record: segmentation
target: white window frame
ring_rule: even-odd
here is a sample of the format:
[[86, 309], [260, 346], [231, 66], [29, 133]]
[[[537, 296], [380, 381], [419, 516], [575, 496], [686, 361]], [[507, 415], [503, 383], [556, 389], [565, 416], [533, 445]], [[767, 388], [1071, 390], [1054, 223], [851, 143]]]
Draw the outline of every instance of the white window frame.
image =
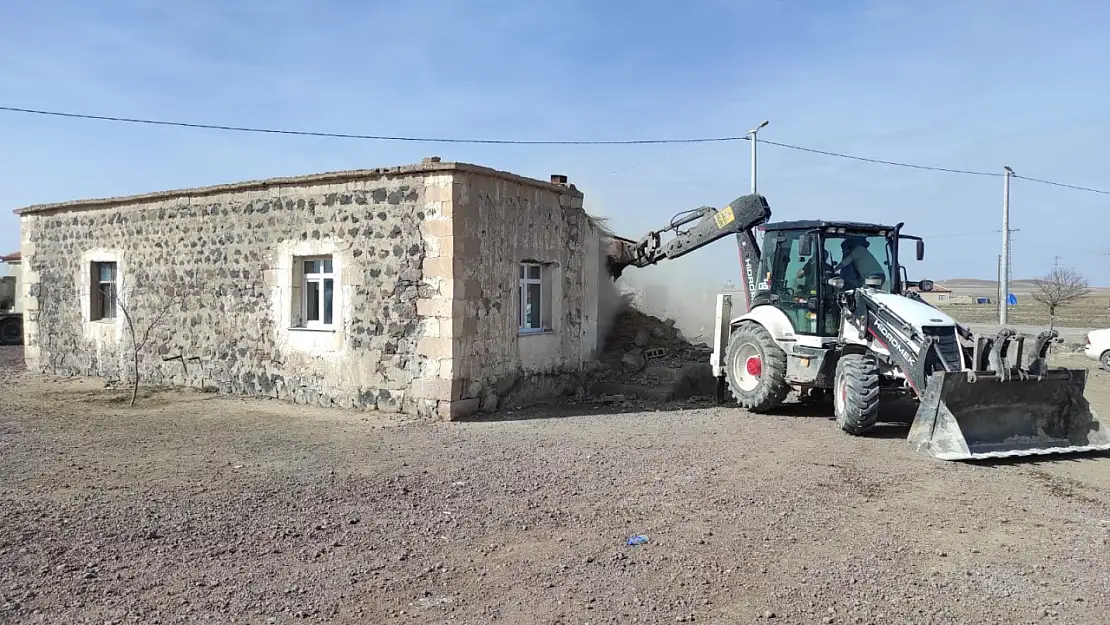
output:
[[[90, 301], [89, 320], [96, 322], [100, 321], [109, 322], [115, 321], [118, 316], [119, 266], [115, 260], [104, 260], [102, 261], [91, 261], [91, 273], [92, 291]], [[112, 271], [112, 279], [108, 281], [101, 280], [101, 267], [110, 264]], [[106, 301], [103, 287], [107, 284], [112, 284], [112, 301]], [[110, 310], [110, 315], [103, 315], [104, 310]]]
[[[518, 330], [520, 334], [530, 334], [547, 332], [543, 311], [544, 297], [544, 280], [548, 271], [544, 264], [535, 262], [523, 262], [519, 264], [518, 275]], [[529, 301], [529, 285], [539, 285], [539, 295], [534, 305], [539, 312], [540, 327], [532, 328], [525, 325], [527, 321], [527, 308]], [[532, 269], [539, 269], [539, 278], [530, 277]]]
[[[302, 327], [309, 329], [331, 330], [335, 328], [338, 311], [336, 304], [339, 285], [335, 272], [335, 261], [332, 255], [320, 255], [316, 256], [297, 256], [295, 262], [300, 263], [301, 282], [300, 287], [300, 303]], [[309, 304], [309, 283], [317, 283], [318, 307], [320, 318], [316, 320], [309, 320], [308, 316]], [[325, 292], [324, 280], [332, 280], [331, 303], [332, 318], [330, 323], [324, 322], [325, 306]], [[305, 269], [305, 262], [330, 261], [332, 271], [308, 273]]]

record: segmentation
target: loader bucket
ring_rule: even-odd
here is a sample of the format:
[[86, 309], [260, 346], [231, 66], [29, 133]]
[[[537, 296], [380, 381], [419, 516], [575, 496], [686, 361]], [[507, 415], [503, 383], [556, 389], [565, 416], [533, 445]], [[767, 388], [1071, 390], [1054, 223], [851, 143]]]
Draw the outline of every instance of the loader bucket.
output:
[[1097, 415], [1083, 395], [1087, 377], [1087, 369], [1052, 369], [1040, 378], [1002, 380], [995, 373], [971, 375], [966, 371], [934, 373], [930, 379], [908, 436], [908, 443], [919, 452], [943, 460], [968, 460], [1071, 453], [1110, 450], [1110, 429], [1101, 424]]

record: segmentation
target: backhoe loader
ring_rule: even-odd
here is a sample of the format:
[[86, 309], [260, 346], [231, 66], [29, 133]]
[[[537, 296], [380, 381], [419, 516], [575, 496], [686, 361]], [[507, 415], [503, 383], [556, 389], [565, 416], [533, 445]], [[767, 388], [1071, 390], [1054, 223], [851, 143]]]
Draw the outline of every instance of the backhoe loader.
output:
[[[901, 241], [914, 241], [917, 260], [924, 259], [924, 240], [901, 232], [903, 226], [820, 220], [768, 223], [772, 212], [764, 196], [744, 195], [721, 209], [705, 206], [677, 215], [666, 228], [651, 232], [638, 241], [614, 237], [608, 249], [608, 272], [616, 280], [627, 267], [644, 267], [688, 254], [726, 236], [736, 235], [741, 264], [742, 300], [734, 317], [732, 296], [718, 293], [712, 366], [722, 400], [727, 390], [740, 406], [754, 413], [769, 413], [781, 405], [793, 391], [805, 398], [830, 396], [837, 426], [851, 435], [863, 435], [878, 423], [880, 402], [888, 398], [908, 397], [918, 403], [907, 441], [918, 452], [941, 460], [965, 460], [1110, 450], [1110, 435], [1084, 397], [1088, 370], [1048, 367], [1048, 351], [1058, 334], [1050, 329], [1036, 337], [1027, 365], [1023, 365], [1025, 339], [1005, 327], [994, 337], [975, 337], [969, 329], [919, 297], [934, 287], [930, 280], [910, 281], [899, 255]], [[756, 237], [756, 228], [765, 232], [762, 251]]]

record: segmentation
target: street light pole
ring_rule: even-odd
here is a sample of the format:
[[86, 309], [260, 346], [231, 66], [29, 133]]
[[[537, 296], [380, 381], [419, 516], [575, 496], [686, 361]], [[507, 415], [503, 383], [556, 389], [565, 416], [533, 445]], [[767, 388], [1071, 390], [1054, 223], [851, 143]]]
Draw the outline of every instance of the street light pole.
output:
[[759, 124], [756, 128], [748, 131], [751, 145], [751, 194], [757, 194], [757, 134], [759, 130], [765, 127], [769, 124], [769, 120], [765, 120]]
[[1006, 327], [1008, 320], [1008, 300], [1009, 296], [1010, 268], [1009, 262], [1010, 256], [1009, 200], [1010, 182], [1014, 172], [1009, 166], [1004, 166], [1004, 191], [1002, 225], [1002, 247], [1001, 272], [999, 322], [1001, 327]]

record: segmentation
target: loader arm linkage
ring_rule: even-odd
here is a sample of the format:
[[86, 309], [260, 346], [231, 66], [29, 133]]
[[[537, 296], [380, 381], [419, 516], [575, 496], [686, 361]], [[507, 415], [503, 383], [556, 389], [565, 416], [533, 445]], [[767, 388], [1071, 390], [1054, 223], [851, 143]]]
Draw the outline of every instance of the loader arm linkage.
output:
[[[1021, 367], [1025, 339], [1008, 328], [1001, 329], [994, 337], [979, 337], [972, 352], [966, 353], [953, 334], [942, 333], [930, 334], [927, 328], [918, 329], [903, 319], [888, 307], [868, 296], [864, 289], [846, 293], [847, 310], [854, 316], [856, 328], [862, 328], [889, 352], [892, 363], [902, 371], [918, 398], [924, 394], [930, 376], [937, 371], [954, 372], [964, 370], [971, 381], [989, 377], [1004, 381], [1013, 379], [1028, 380], [1040, 380], [1049, 375], [1047, 360], [1049, 347], [1058, 337], [1057, 330], [1046, 330], [1036, 337], [1033, 356], [1028, 367]], [[973, 336], [967, 327], [956, 323], [956, 334], [970, 340]], [[920, 301], [921, 297], [910, 297]]]
[[845, 293], [845, 312], [854, 318], [853, 325], [861, 330], [860, 340], [866, 340], [868, 334], [888, 350], [892, 364], [902, 371], [907, 382], [919, 398], [924, 394], [929, 377], [933, 371], [957, 371], [961, 369], [959, 345], [953, 334], [948, 350], [943, 351], [938, 347], [942, 339], [934, 335], [924, 335], [888, 307], [868, 296], [866, 290], [860, 289]]
[[845, 293], [841, 304], [864, 342], [869, 336], [888, 351], [890, 363], [901, 370], [920, 403], [907, 439], [911, 447], [934, 458], [949, 460], [983, 459], [1110, 450], [1110, 434], [1083, 396], [1087, 377], [1084, 369], [1048, 368], [1047, 351], [1057, 336], [1056, 330], [1043, 331], [1036, 339], [1030, 365], [1021, 367], [1024, 338], [1004, 327], [995, 337], [979, 337], [971, 350], [962, 348], [951, 325], [916, 328], [862, 288]]

